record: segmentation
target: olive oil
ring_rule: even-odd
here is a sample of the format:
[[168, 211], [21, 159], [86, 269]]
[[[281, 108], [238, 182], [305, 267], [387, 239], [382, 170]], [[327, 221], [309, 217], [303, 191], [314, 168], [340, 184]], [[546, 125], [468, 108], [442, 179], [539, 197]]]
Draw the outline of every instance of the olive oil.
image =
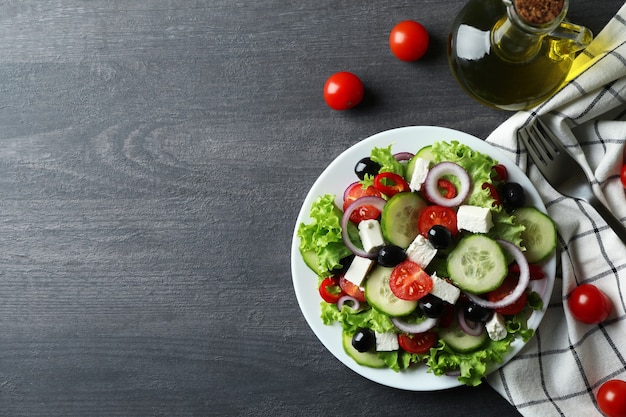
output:
[[591, 35], [587, 29], [564, 23], [564, 28], [573, 30], [573, 35], [555, 37], [552, 33], [563, 33], [559, 22], [545, 30], [533, 28], [518, 20], [512, 2], [505, 0], [470, 0], [457, 17], [453, 24], [448, 43], [448, 52], [450, 68], [457, 81], [466, 92], [480, 102], [489, 106], [507, 110], [519, 110], [529, 108], [543, 101], [556, 92], [563, 84], [572, 65], [575, 53], [579, 48], [581, 34], [574, 33], [580, 29], [584, 31], [584, 42], [589, 43]]

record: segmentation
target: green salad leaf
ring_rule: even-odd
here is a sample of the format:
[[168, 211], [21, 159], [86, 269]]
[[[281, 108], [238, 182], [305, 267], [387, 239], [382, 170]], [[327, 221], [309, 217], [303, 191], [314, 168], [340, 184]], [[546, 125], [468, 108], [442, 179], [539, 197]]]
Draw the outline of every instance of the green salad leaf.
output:
[[316, 257], [317, 264], [316, 273], [320, 276], [324, 276], [329, 274], [331, 270], [341, 267], [340, 263], [341, 259], [351, 254], [350, 250], [343, 244], [341, 226], [342, 213], [336, 206], [334, 202], [335, 196], [328, 194], [316, 198], [311, 207], [310, 216], [312, 220], [309, 224], [301, 223], [298, 228], [297, 235], [300, 239], [300, 243], [299, 248], [302, 254], [313, 250]]
[[391, 150], [392, 144], [387, 147], [383, 148], [374, 147], [371, 152], [370, 159], [377, 163], [381, 166], [379, 172], [392, 172], [396, 174], [404, 177], [405, 171], [405, 166], [395, 159]]

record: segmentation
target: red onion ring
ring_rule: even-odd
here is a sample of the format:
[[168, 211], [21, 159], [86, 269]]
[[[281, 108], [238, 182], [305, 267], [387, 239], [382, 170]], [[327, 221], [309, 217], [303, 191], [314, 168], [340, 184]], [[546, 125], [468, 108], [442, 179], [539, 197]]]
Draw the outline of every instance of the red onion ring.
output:
[[427, 331], [433, 328], [438, 322], [438, 318], [427, 318], [423, 321], [419, 323], [415, 324], [406, 322], [399, 318], [395, 317], [391, 317], [391, 320], [395, 327], [402, 331], [413, 334], [422, 333]]
[[496, 302], [492, 302], [470, 293], [465, 293], [473, 302], [483, 307], [494, 309], [505, 307], [512, 304], [514, 302], [521, 296], [528, 286], [530, 281], [529, 265], [522, 251], [515, 245], [507, 241], [502, 240], [498, 240], [498, 243], [514, 257], [514, 259], [518, 264], [520, 269], [519, 280], [517, 285], [513, 291], [505, 297]]
[[478, 336], [482, 334], [484, 327], [481, 322], [476, 322], [466, 319], [463, 309], [459, 308], [457, 315], [457, 320], [460, 328], [467, 334], [473, 336]]
[[340, 312], [346, 303], [351, 303], [350, 307], [354, 310], [359, 310], [360, 308], [360, 303], [357, 299], [353, 297], [348, 295], [343, 295], [345, 296], [340, 297], [338, 301], [337, 302], [337, 307]]
[[351, 214], [363, 205], [370, 205], [376, 208], [382, 212], [382, 210], [386, 202], [382, 197], [370, 196], [365, 196], [357, 199], [346, 208], [341, 221], [342, 235], [343, 242], [350, 251], [357, 256], [373, 259], [373, 258], [377, 257], [378, 251], [368, 252], [358, 247], [352, 242], [348, 233], [348, 226]]
[[413, 158], [414, 154], [413, 154], [409, 152], [401, 152], [393, 155], [394, 157], [398, 162], [407, 161]]
[[[470, 193], [471, 181], [469, 174], [460, 166], [452, 162], [446, 161], [434, 165], [429, 171], [423, 185], [429, 199], [435, 204], [447, 207], [452, 207], [460, 205]], [[458, 178], [461, 184], [456, 196], [450, 200], [440, 194], [437, 184], [438, 180], [445, 175], [452, 175]]]

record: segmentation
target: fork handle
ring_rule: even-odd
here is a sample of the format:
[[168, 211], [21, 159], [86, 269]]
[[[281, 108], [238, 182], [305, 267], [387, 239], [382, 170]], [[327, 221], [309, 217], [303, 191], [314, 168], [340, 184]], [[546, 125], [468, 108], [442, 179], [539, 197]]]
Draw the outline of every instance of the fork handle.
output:
[[599, 201], [590, 201], [590, 203], [613, 230], [622, 241], [626, 245], [626, 226], [603, 204]]

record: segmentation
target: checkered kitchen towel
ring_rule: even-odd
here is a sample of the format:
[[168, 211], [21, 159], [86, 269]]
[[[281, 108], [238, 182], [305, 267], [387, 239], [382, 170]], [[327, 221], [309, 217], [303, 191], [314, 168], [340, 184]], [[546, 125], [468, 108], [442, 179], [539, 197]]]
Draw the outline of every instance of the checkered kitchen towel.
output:
[[[488, 382], [526, 417], [578, 416], [583, 417], [601, 416], [594, 396], [602, 383], [613, 378], [626, 380], [626, 248], [598, 214], [587, 204], [564, 197], [553, 190], [533, 165], [528, 163], [525, 149], [517, 142], [516, 130], [540, 115], [577, 157], [595, 176], [597, 194], [602, 196], [617, 217], [626, 223], [626, 195], [618, 177], [626, 150], [626, 4], [578, 58], [576, 64], [582, 72], [548, 101], [529, 111], [517, 113], [495, 130], [486, 140], [501, 149], [524, 170], [537, 187], [551, 216], [556, 222], [559, 235], [557, 254], [560, 264], [552, 300], [536, 335], [514, 360], [488, 378]], [[574, 321], [565, 302], [575, 286], [583, 282], [595, 284], [611, 297], [614, 308], [607, 321], [599, 325], [587, 325]]]

